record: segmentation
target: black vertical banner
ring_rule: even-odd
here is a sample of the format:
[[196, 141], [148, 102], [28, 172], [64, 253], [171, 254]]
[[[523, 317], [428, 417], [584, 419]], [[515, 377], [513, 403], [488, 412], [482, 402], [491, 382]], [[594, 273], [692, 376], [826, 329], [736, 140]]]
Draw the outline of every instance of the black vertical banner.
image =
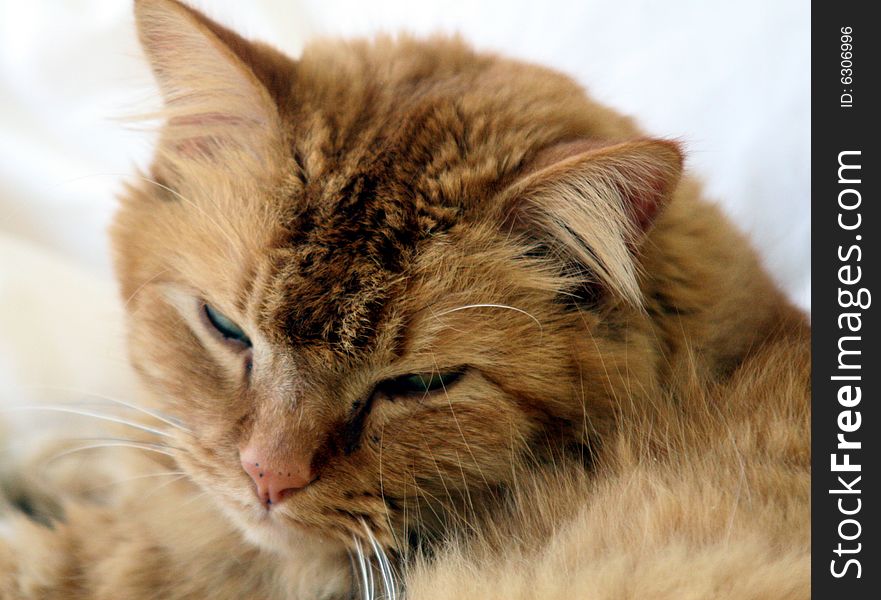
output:
[[881, 597], [881, 537], [878, 530], [881, 439], [878, 404], [881, 399], [881, 372], [879, 310], [875, 303], [881, 303], [878, 268], [881, 258], [878, 241], [881, 230], [878, 139], [875, 125], [880, 108], [878, 85], [880, 23], [869, 14], [876, 8], [873, 3], [841, 2], [813, 2], [812, 7], [812, 243], [813, 411], [812, 548], [813, 598], [851, 600]]

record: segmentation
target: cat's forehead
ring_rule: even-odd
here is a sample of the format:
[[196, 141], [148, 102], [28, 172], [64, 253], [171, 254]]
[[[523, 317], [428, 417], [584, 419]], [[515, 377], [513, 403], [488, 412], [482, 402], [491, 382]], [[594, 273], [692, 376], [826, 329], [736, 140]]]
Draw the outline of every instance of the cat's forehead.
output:
[[530, 78], [545, 77], [547, 84], [533, 88], [510, 84], [508, 67], [495, 74], [496, 61], [460, 57], [461, 48], [455, 44], [420, 61], [402, 55], [398, 48], [388, 57], [375, 48], [352, 60], [359, 63], [357, 77], [326, 76], [327, 69], [309, 68], [307, 55], [297, 82], [296, 104], [287, 115], [290, 142], [301, 185], [286, 206], [285, 220], [273, 246], [269, 280], [261, 303], [264, 326], [284, 333], [294, 345], [319, 343], [354, 351], [370, 348], [389, 318], [391, 305], [407, 286], [411, 267], [426, 247], [454, 231], [467, 239], [469, 225], [484, 218], [493, 199], [537, 150], [575, 125], [538, 127], [522, 107], [534, 101], [530, 96], [573, 91], [572, 83], [540, 71], [526, 73]]
[[398, 148], [381, 147], [354, 165], [338, 164], [329, 177], [309, 182], [291, 203], [278, 237], [274, 240], [262, 312], [264, 323], [296, 346], [319, 344], [349, 353], [366, 350], [372, 345], [388, 319], [392, 302], [406, 289], [411, 270], [425, 246], [448, 234], [461, 220], [463, 209], [458, 201], [418, 184], [412, 174], [425, 166], [412, 160], [408, 165]]

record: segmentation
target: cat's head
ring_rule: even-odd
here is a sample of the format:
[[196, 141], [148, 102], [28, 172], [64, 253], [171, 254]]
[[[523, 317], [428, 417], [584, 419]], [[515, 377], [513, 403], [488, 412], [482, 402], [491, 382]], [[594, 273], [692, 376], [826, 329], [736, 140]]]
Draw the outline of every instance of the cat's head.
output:
[[368, 527], [383, 544], [400, 547], [407, 531], [433, 532], [464, 518], [486, 494], [503, 491], [527, 465], [559, 451], [578, 451], [611, 422], [615, 392], [652, 371], [621, 317], [639, 313], [638, 252], [644, 233], [678, 181], [682, 157], [674, 144], [654, 141], [602, 141], [632, 134], [630, 123], [589, 101], [572, 81], [551, 71], [473, 52], [455, 39], [313, 44], [298, 61], [243, 39], [172, 0], [141, 0], [135, 4], [139, 34], [165, 100], [164, 122], [152, 171], [127, 191], [113, 229], [117, 268], [128, 313], [132, 360], [157, 402], [187, 430], [173, 429], [178, 464], [253, 538], [266, 545], [284, 546], [302, 530], [345, 542]]

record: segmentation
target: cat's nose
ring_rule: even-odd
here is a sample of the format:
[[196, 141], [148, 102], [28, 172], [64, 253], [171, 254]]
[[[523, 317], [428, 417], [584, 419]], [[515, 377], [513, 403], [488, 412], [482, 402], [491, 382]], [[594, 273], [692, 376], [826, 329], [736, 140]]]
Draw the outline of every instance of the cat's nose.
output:
[[304, 488], [314, 480], [308, 461], [288, 460], [279, 460], [270, 453], [256, 445], [249, 445], [239, 450], [240, 458], [243, 469], [249, 475], [256, 485], [256, 493], [261, 502], [267, 507], [280, 502], [291, 493]]

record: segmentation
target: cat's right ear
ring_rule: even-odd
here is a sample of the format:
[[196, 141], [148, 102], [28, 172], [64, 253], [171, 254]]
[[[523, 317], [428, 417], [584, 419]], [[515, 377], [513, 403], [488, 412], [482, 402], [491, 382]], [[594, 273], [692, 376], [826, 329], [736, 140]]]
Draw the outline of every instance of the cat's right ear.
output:
[[[280, 55], [251, 43], [192, 9], [174, 0], [135, 0], [135, 15], [138, 34], [164, 99], [165, 106], [161, 116], [165, 119], [160, 142], [160, 153], [172, 161], [205, 161], [216, 163], [234, 161], [238, 168], [264, 169], [282, 143], [277, 104], [257, 73], [267, 78], [267, 74], [254, 69], [255, 65], [264, 69]], [[268, 61], [261, 52], [272, 52]]]
[[643, 140], [606, 144], [585, 140], [575, 140], [545, 149], [525, 167], [525, 172], [505, 192], [501, 205], [505, 227], [552, 249], [554, 255], [578, 267], [576, 271], [585, 274], [585, 284], [638, 306], [641, 300], [637, 277], [637, 257], [647, 232], [677, 186], [683, 168], [683, 156], [677, 143], [660, 140]]

